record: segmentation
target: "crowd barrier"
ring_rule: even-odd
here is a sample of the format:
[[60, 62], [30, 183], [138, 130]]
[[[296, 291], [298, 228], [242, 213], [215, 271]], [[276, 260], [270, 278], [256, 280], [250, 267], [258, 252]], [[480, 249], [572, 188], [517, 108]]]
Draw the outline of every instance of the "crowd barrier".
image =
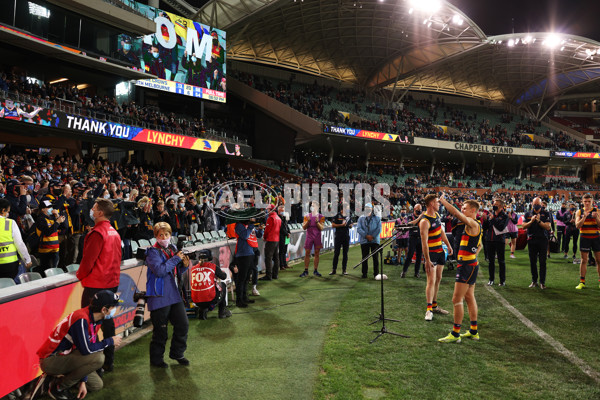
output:
[[[0, 351], [4, 366], [0, 371], [0, 397], [4, 396], [36, 378], [41, 372], [36, 352], [53, 328], [70, 313], [80, 308], [83, 288], [74, 273], [66, 273], [6, 288], [0, 289]], [[123, 301], [118, 307], [114, 317], [117, 335], [132, 327], [136, 304], [133, 300], [133, 294], [138, 290], [145, 290], [146, 280], [146, 267], [142, 260], [131, 259], [122, 261], [118, 293]], [[235, 250], [235, 240], [223, 240], [221, 241], [188, 247], [186, 251], [195, 252], [202, 249], [211, 249], [215, 263], [223, 267], [229, 266]], [[287, 255], [289, 261], [304, 258], [305, 231], [301, 230], [292, 230]], [[328, 227], [322, 231], [323, 250], [334, 248], [334, 228]], [[395, 222], [382, 222], [381, 238], [391, 237]], [[355, 245], [359, 240], [356, 225], [350, 231], [350, 242]], [[264, 241], [259, 238], [259, 247], [261, 254], [259, 266], [264, 266]], [[150, 314], [146, 309], [145, 320], [149, 320]]]

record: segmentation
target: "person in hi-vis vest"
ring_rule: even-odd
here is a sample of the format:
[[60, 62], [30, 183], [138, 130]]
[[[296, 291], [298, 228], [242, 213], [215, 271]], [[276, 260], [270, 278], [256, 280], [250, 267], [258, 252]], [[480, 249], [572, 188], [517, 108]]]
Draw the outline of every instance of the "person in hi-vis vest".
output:
[[31, 259], [26, 246], [22, 239], [19, 229], [15, 221], [8, 218], [10, 210], [10, 202], [5, 199], [0, 199], [0, 277], [15, 279], [18, 273], [19, 263], [19, 256], [25, 263], [27, 268], [31, 268]]

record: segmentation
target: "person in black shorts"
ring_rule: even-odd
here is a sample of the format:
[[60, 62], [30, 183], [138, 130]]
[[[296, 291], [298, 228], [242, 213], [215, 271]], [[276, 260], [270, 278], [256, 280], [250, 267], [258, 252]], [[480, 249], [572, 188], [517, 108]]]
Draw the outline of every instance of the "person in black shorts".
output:
[[580, 282], [575, 288], [579, 290], [585, 288], [585, 280], [590, 253], [593, 252], [597, 261], [596, 262], [600, 282], [600, 213], [593, 204], [593, 197], [589, 194], [583, 195], [583, 209], [578, 210], [576, 214], [576, 220], [575, 227], [579, 229], [581, 234], [580, 243], [581, 262], [580, 263]]
[[442, 242], [446, 244], [449, 255], [453, 254], [452, 248], [442, 227], [439, 212], [439, 201], [437, 195], [433, 194], [429, 194], [424, 199], [426, 210], [419, 224], [423, 253], [425, 261], [424, 264], [427, 277], [426, 293], [427, 307], [425, 318], [426, 322], [433, 320], [433, 313], [447, 315], [448, 311], [438, 306], [437, 301], [437, 297], [445, 263], [445, 253], [442, 246]]
[[[475, 285], [479, 267], [477, 256], [482, 247], [482, 231], [481, 224], [475, 219], [479, 209], [479, 204], [473, 200], [467, 200], [462, 204], [461, 212], [448, 202], [443, 194], [439, 200], [445, 208], [465, 224], [465, 229], [462, 235], [459, 250], [457, 257], [458, 265], [453, 296], [454, 318], [453, 331], [444, 337], [437, 340], [443, 343], [449, 343], [453, 342], [460, 343], [462, 338], [469, 338], [475, 340], [479, 340], [477, 324], [477, 317], [478, 309], [474, 294]], [[466, 299], [470, 321], [470, 329], [461, 336], [460, 332], [464, 311], [463, 301]]]

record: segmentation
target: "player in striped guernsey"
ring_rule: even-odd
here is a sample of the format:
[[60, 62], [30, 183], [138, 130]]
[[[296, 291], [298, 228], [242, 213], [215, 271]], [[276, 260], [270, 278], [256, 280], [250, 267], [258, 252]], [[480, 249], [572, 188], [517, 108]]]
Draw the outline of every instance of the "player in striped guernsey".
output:
[[447, 315], [447, 311], [438, 306], [437, 301], [437, 297], [440, 283], [445, 262], [445, 254], [441, 244], [444, 242], [448, 249], [449, 255], [453, 254], [452, 248], [442, 228], [439, 213], [439, 203], [437, 195], [433, 194], [429, 194], [424, 199], [426, 210], [419, 224], [425, 268], [427, 277], [426, 292], [427, 308], [425, 316], [425, 321], [431, 321], [433, 318], [433, 313], [437, 313]]
[[583, 195], [583, 210], [578, 210], [576, 214], [576, 228], [580, 229], [580, 250], [581, 254], [580, 273], [580, 283], [575, 287], [579, 290], [585, 288], [585, 280], [590, 252], [594, 252], [598, 274], [600, 279], [600, 213], [594, 205], [592, 196], [589, 194]]
[[[453, 331], [445, 337], [438, 339], [439, 342], [447, 343], [454, 342], [460, 343], [462, 338], [469, 338], [475, 340], [479, 340], [479, 336], [477, 328], [477, 317], [478, 309], [474, 294], [476, 279], [479, 268], [477, 257], [482, 247], [482, 231], [481, 224], [475, 219], [479, 209], [479, 204], [473, 200], [465, 200], [460, 211], [448, 202], [443, 194], [439, 200], [449, 212], [460, 220], [465, 223], [465, 230], [462, 235], [459, 250], [457, 257], [458, 261], [458, 265], [453, 296], [452, 300], [454, 309], [454, 320]], [[464, 309], [463, 300], [466, 300], [471, 324], [470, 329], [464, 334], [460, 334], [461, 326], [464, 314]]]

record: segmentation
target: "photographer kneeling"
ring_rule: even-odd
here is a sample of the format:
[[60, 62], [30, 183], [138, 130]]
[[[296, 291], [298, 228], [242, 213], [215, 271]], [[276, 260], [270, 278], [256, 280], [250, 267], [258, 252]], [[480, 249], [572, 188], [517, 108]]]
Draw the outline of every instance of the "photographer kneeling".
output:
[[230, 317], [232, 314], [226, 307], [227, 286], [223, 281], [216, 283], [215, 276], [222, 280], [227, 279], [227, 274], [210, 261], [212, 260], [212, 254], [210, 250], [206, 249], [198, 252], [200, 263], [191, 269], [191, 292], [192, 300], [198, 308], [199, 315], [199, 319], [206, 320], [208, 311], [213, 310], [218, 304], [218, 317], [222, 319]]
[[187, 346], [187, 338], [189, 323], [181, 292], [181, 277], [189, 265], [189, 258], [171, 244], [171, 226], [165, 222], [158, 222], [154, 227], [154, 234], [157, 240], [154, 246], [146, 249], [147, 281], [146, 290], [148, 298], [147, 302], [153, 326], [153, 333], [150, 345], [150, 365], [161, 368], [168, 368], [163, 358], [166, 344], [168, 337], [167, 322], [171, 322], [174, 328], [170, 348], [169, 357], [182, 365], [189, 365], [189, 361], [183, 356]]
[[102, 321], [106, 318], [112, 318], [120, 301], [116, 294], [108, 290], [103, 290], [96, 293], [92, 298], [90, 305], [74, 312], [69, 315], [58, 324], [37, 352], [40, 359], [40, 367], [46, 374], [51, 376], [64, 375], [61, 381], [52, 383], [48, 393], [52, 399], [75, 399], [74, 395], [70, 392], [69, 388], [79, 383], [77, 398], [83, 399], [89, 391], [97, 391], [103, 388], [103, 381], [95, 371], [103, 366], [105, 357], [102, 351], [109, 346], [118, 346], [121, 342], [121, 336], [115, 336], [99, 341], [97, 336]]

